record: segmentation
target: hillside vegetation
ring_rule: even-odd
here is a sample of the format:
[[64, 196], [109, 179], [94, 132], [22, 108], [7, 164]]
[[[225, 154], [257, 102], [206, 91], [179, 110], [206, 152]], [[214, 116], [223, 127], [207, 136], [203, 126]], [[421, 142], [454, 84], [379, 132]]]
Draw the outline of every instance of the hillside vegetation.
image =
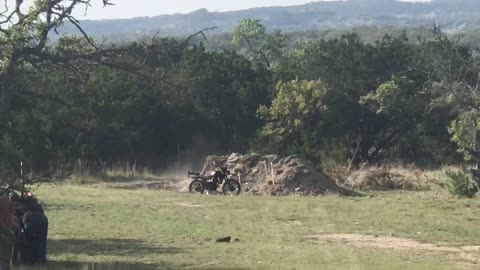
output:
[[[47, 43], [49, 30], [59, 27], [60, 21], [53, 21], [47, 29], [42, 21], [45, 9], [39, 1], [30, 13], [39, 20], [22, 20], [24, 14], [18, 14], [18, 24], [3, 30], [0, 37], [7, 46], [2, 47], [3, 65], [0, 72], [0, 178], [2, 185], [20, 183], [19, 172], [25, 172], [29, 180], [65, 178], [74, 173], [80, 174], [82, 178], [104, 174], [115, 167], [127, 167], [131, 170], [163, 171], [173, 164], [194, 167], [205, 155], [256, 152], [261, 154], [296, 155], [313, 162], [315, 167], [328, 171], [341, 165], [349, 168], [388, 163], [412, 163], [422, 166], [435, 166], [479, 160], [480, 155], [477, 132], [480, 127], [479, 97], [480, 61], [470, 46], [463, 45], [443, 32], [438, 26], [432, 26], [430, 37], [411, 34], [407, 31], [392, 32], [367, 41], [351, 31], [335, 37], [307, 40], [290, 47], [289, 36], [277, 29], [270, 29], [258, 19], [247, 19], [237, 23], [231, 34], [231, 50], [210, 50], [198, 39], [204, 32], [185, 38], [166, 38], [158, 36], [129, 43], [111, 44], [98, 43], [87, 35], [64, 37], [52, 44]], [[60, 5], [52, 7], [59, 12], [65, 8]]]
[[[83, 28], [89, 33], [97, 37], [106, 37], [116, 40], [133, 40], [137, 38], [157, 34], [172, 36], [187, 36], [207, 27], [218, 27], [217, 32], [222, 33], [231, 32], [236, 24], [242, 20], [248, 18], [258, 19], [270, 29], [277, 29], [287, 32], [295, 32], [307, 30], [350, 29], [362, 26], [374, 26], [378, 27], [393, 26], [401, 29], [408, 28], [421, 28], [430, 27], [434, 21], [443, 26], [446, 30], [454, 32], [478, 29], [480, 24], [480, 6], [476, 0], [434, 0], [430, 2], [402, 2], [394, 0], [352, 0], [348, 1], [318, 1], [303, 5], [284, 7], [268, 7], [229, 12], [210, 12], [204, 9], [185, 14], [179, 14], [150, 17], [94, 21], [82, 21]], [[70, 27], [63, 30], [65, 32], [76, 32], [74, 27]]]

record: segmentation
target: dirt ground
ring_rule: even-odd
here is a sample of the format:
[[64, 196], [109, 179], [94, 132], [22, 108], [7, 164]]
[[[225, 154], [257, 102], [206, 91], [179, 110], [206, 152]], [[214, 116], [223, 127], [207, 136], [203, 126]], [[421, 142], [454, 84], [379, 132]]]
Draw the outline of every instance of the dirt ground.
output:
[[126, 183], [109, 185], [110, 187], [115, 188], [133, 190], [140, 190], [142, 189], [159, 191], [160, 190], [171, 191], [184, 192], [188, 191], [189, 180], [165, 179], [161, 179], [161, 180], [145, 182]]
[[308, 239], [318, 241], [329, 243], [341, 243], [354, 246], [360, 248], [372, 248], [387, 249], [413, 251], [416, 250], [425, 252], [444, 253], [459, 256], [463, 259], [474, 264], [480, 263], [480, 246], [450, 246], [443, 244], [422, 243], [411, 239], [390, 236], [390, 237], [385, 236], [353, 234], [319, 234], [307, 237]]

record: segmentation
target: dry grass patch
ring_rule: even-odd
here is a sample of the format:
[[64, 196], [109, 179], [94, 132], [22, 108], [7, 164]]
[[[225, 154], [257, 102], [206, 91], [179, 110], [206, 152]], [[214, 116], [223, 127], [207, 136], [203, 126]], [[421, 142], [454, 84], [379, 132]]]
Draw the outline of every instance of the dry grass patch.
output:
[[359, 248], [378, 248], [383, 249], [406, 250], [410, 251], [417, 250], [438, 253], [446, 253], [458, 255], [465, 260], [474, 263], [479, 262], [480, 250], [480, 246], [469, 246], [457, 247], [433, 244], [429, 243], [421, 243], [411, 239], [394, 237], [392, 236], [364, 235], [360, 234], [320, 234], [318, 235], [309, 236], [308, 239], [316, 240], [324, 242], [338, 242], [350, 244]]
[[428, 180], [423, 171], [413, 166], [386, 165], [378, 166], [367, 166], [363, 165], [359, 169], [351, 170], [345, 167], [338, 167], [327, 173], [341, 185], [347, 188], [358, 190], [375, 190], [379, 191], [398, 190], [404, 190], [415, 191], [425, 189], [428, 185]]

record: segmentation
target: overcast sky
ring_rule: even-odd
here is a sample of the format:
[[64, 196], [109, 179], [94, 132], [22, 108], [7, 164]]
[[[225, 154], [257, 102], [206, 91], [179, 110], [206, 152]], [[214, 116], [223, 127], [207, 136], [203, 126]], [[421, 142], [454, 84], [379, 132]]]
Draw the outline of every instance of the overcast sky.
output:
[[[127, 18], [143, 16], [152, 16], [177, 13], [187, 13], [204, 7], [210, 11], [226, 11], [237, 10], [256, 7], [267, 6], [284, 6], [308, 3], [313, 0], [112, 0], [116, 6], [104, 8], [97, 4], [87, 12], [86, 17], [82, 11], [80, 19], [95, 19], [118, 18]], [[429, 1], [427, 0], [403, 0], [406, 1]], [[95, 1], [100, 2], [100, 0]]]

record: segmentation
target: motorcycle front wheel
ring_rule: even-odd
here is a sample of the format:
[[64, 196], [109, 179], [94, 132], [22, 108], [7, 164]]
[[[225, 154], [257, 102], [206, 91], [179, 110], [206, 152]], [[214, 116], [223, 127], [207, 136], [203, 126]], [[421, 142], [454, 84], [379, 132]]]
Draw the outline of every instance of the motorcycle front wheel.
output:
[[205, 190], [205, 186], [203, 182], [199, 180], [193, 180], [189, 185], [189, 192], [192, 193], [196, 193], [203, 194]]
[[223, 186], [223, 191], [224, 195], [233, 196], [237, 196], [240, 194], [241, 190], [241, 186], [239, 182], [235, 180], [231, 179], [228, 180], [227, 179]]

